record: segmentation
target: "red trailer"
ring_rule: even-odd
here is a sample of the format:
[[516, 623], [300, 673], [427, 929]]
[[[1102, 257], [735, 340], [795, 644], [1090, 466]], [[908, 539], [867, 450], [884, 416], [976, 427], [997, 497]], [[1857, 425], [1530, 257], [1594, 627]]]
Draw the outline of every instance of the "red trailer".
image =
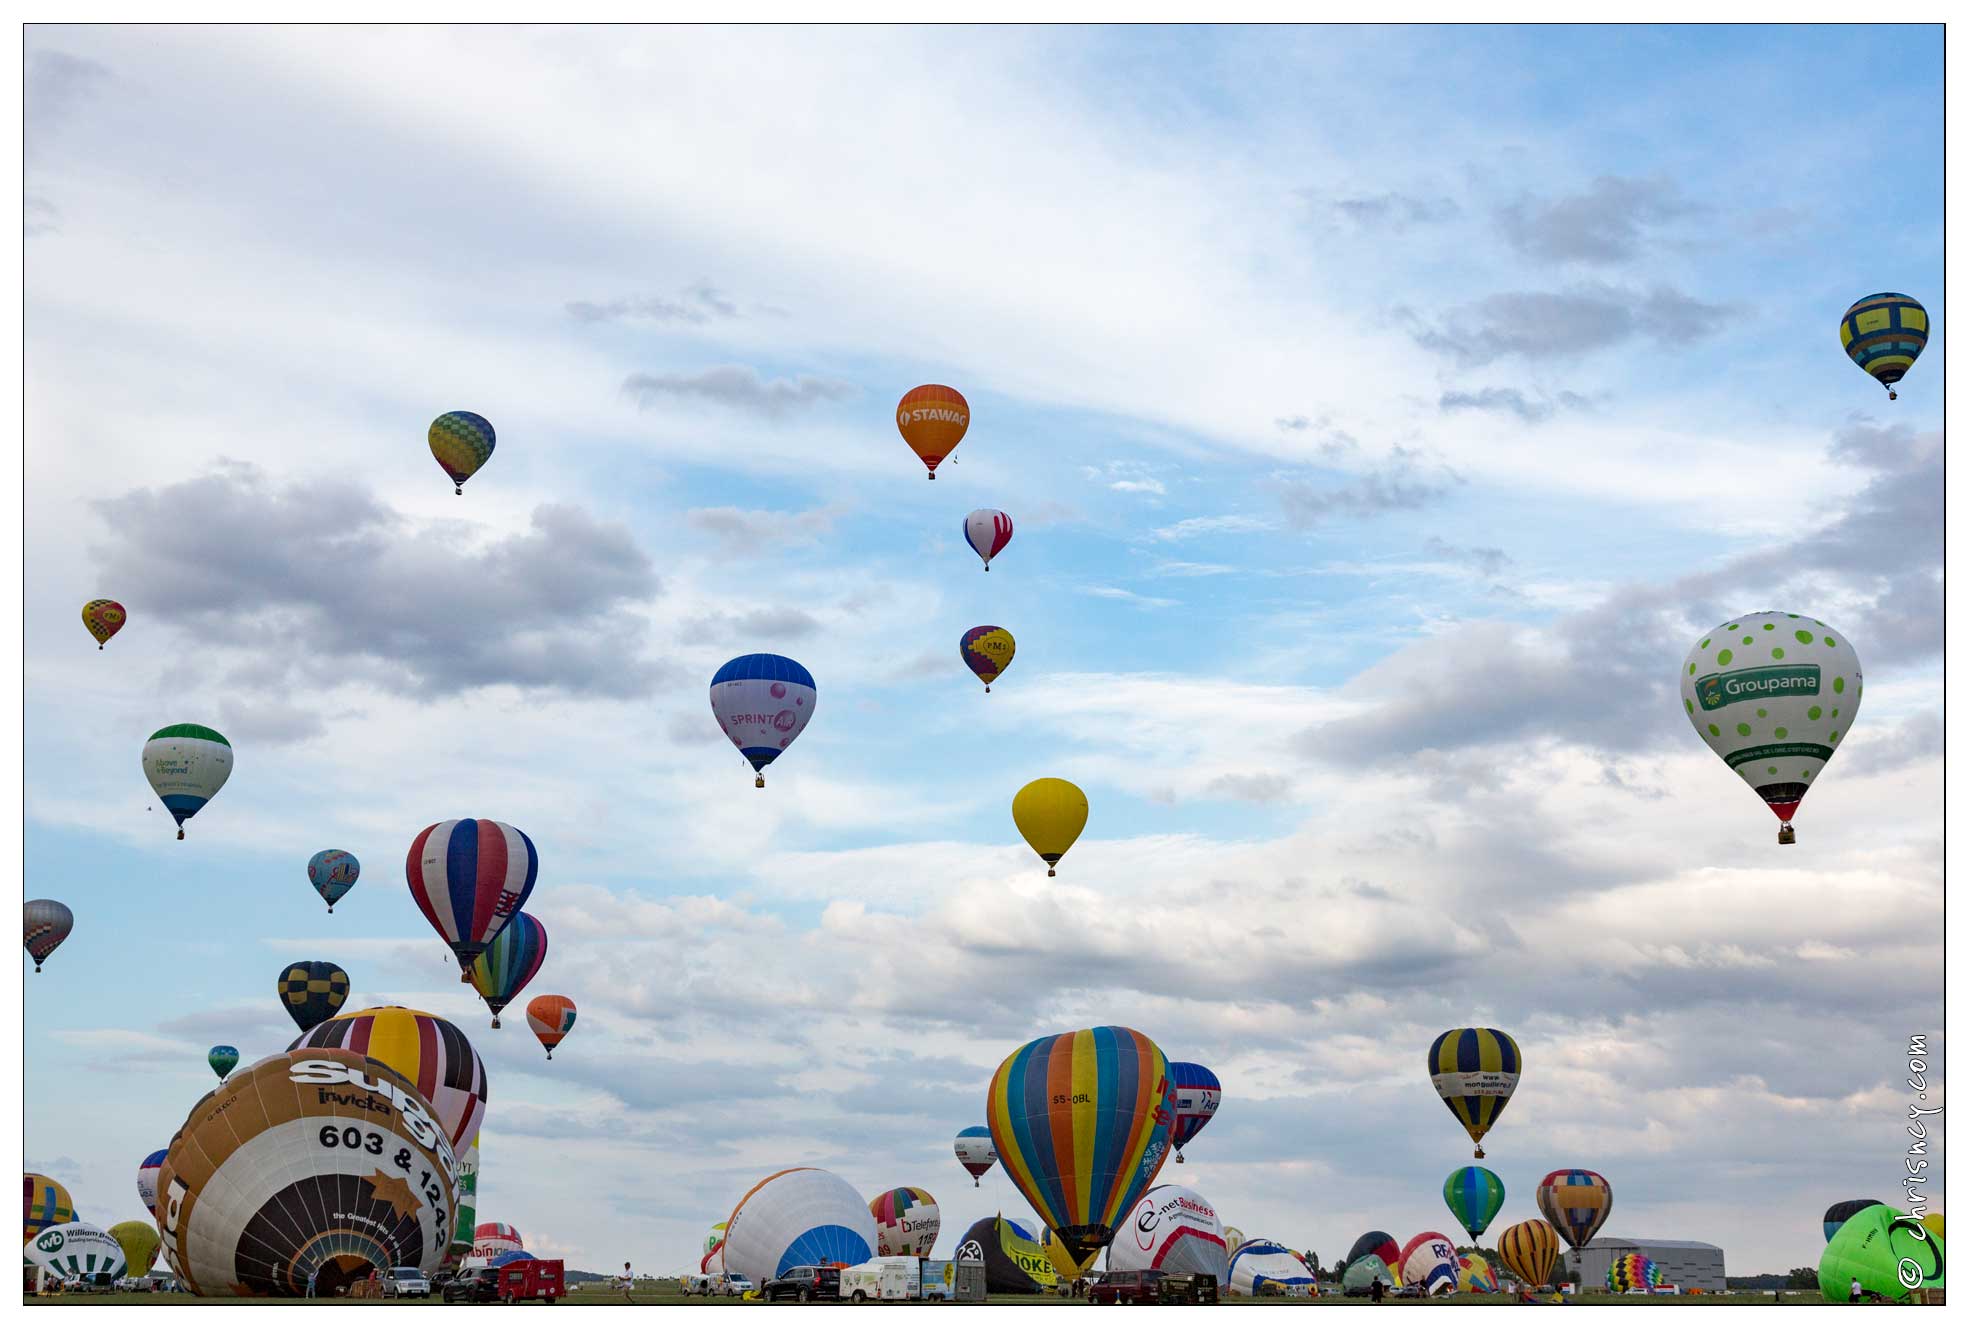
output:
[[500, 1267], [499, 1300], [509, 1304], [531, 1300], [542, 1300], [548, 1305], [565, 1296], [564, 1279], [564, 1261], [560, 1259], [532, 1259], [512, 1262]]

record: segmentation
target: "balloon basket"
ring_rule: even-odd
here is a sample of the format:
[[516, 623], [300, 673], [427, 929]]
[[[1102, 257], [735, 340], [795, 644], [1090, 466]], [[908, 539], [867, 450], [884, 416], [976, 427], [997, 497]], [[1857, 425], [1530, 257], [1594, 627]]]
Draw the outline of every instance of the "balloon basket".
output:
[[1778, 844], [1783, 845], [1796, 844], [1796, 831], [1789, 822], [1782, 824], [1778, 832]]
[[755, 777], [755, 788], [763, 789], [765, 786], [765, 782], [762, 774]]
[[1186, 1161], [1180, 1151], [1175, 1154], [1175, 1160], [1178, 1164], [1182, 1164]]
[[35, 966], [34, 972], [38, 973], [42, 971], [41, 966], [38, 961]]
[[499, 1019], [496, 1016], [491, 1023], [491, 1028], [496, 1030], [502, 1027]]
[[1486, 1156], [1480, 1146], [1474, 1150], [1474, 1157], [1480, 1160], [1485, 1158]]
[[176, 836], [177, 840], [182, 841], [185, 839], [185, 833], [181, 825], [178, 830]]
[[1046, 875], [1050, 878], [1056, 877], [1057, 874], [1055, 868], [1049, 867]]
[[454, 491], [456, 496], [462, 496], [462, 485], [456, 485]]
[[551, 1049], [546, 1052], [546, 1059], [550, 1061], [552, 1060], [552, 1051]]

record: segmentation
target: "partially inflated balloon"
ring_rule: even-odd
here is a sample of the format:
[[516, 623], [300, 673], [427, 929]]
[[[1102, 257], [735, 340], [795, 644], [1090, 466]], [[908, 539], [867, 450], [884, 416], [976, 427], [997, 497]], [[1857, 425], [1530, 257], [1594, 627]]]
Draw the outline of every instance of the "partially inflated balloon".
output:
[[763, 771], [802, 733], [814, 713], [818, 695], [814, 679], [804, 666], [786, 657], [770, 654], [755, 654], [732, 659], [716, 672], [710, 686], [710, 704], [721, 729], [755, 770], [755, 786], [764, 788]]
[[1606, 1285], [1610, 1292], [1622, 1294], [1634, 1291], [1647, 1291], [1662, 1286], [1665, 1280], [1658, 1263], [1639, 1251], [1631, 1251], [1615, 1258], [1609, 1268]]
[[449, 1266], [460, 1265], [472, 1250], [476, 1226], [478, 1176], [480, 1168], [480, 1139], [476, 1134], [467, 1148], [458, 1154], [457, 1211], [444, 1263]]
[[1084, 1270], [1149, 1186], [1167, 1158], [1175, 1120], [1175, 1105], [1164, 1054], [1148, 1037], [1129, 1028], [1106, 1026], [1036, 1039], [1010, 1054], [992, 1077], [986, 1116], [994, 1144], [1010, 1178], [1066, 1249], [1078, 1272]]
[[1497, 1175], [1482, 1167], [1470, 1166], [1453, 1171], [1444, 1183], [1443, 1195], [1452, 1213], [1474, 1241], [1481, 1236], [1501, 1207], [1505, 1197], [1505, 1187]]
[[1384, 1231], [1370, 1230], [1359, 1237], [1350, 1250], [1344, 1266], [1350, 1268], [1356, 1263], [1368, 1258], [1378, 1258], [1385, 1269], [1392, 1272], [1400, 1268], [1400, 1246], [1391, 1235]]
[[1872, 1199], [1859, 1199], [1838, 1202], [1828, 1207], [1823, 1216], [1823, 1231], [1825, 1239], [1829, 1242], [1848, 1218], [1865, 1209], [1873, 1207], [1883, 1202]]
[[431, 925], [449, 945], [461, 966], [461, 981], [470, 982], [469, 966], [526, 902], [536, 882], [539, 864], [535, 845], [522, 831], [498, 821], [469, 819], [436, 823], [418, 834], [408, 851], [405, 868], [411, 895]]
[[1498, 1292], [1498, 1278], [1485, 1256], [1475, 1251], [1458, 1256], [1457, 1290], [1462, 1293], [1488, 1294]]
[[25, 1228], [24, 1241], [32, 1240], [35, 1235], [47, 1227], [76, 1221], [76, 1214], [70, 1194], [62, 1184], [42, 1174], [24, 1173], [24, 1206]]
[[1927, 342], [1930, 324], [1925, 308], [1912, 297], [1892, 291], [1869, 295], [1851, 305], [1841, 319], [1840, 335], [1843, 346], [1852, 361], [1889, 391], [1890, 401], [1898, 396], [1892, 389], [1911, 367]]
[[484, 1064], [463, 1033], [450, 1022], [421, 1011], [392, 1006], [337, 1015], [290, 1044], [290, 1052], [306, 1049], [346, 1049], [381, 1061], [408, 1080], [434, 1112], [455, 1153], [477, 1137], [489, 1094]]
[[349, 1050], [304, 1049], [268, 1056], [198, 1102], [174, 1138], [159, 1177], [159, 1224], [170, 1269], [194, 1296], [330, 1296], [369, 1271], [414, 1267], [428, 1274], [437, 1269], [448, 1247], [455, 1199], [456, 1162], [449, 1141], [424, 1098], [405, 1077], [381, 1061]]
[[334, 905], [357, 883], [361, 866], [354, 854], [341, 850], [321, 850], [309, 859], [307, 870], [310, 883], [328, 906], [328, 912], [332, 914]]
[[757, 1286], [797, 1265], [862, 1263], [875, 1255], [875, 1225], [866, 1203], [847, 1182], [831, 1172], [810, 1168], [796, 1168], [773, 1173], [746, 1192], [730, 1216], [722, 1259], [725, 1271], [744, 1274]]
[[988, 573], [991, 560], [1007, 546], [1013, 534], [1013, 520], [1000, 510], [979, 509], [968, 514], [963, 525], [967, 543], [982, 560]]
[[137, 1187], [140, 1199], [148, 1211], [155, 1217], [157, 1192], [156, 1185], [158, 1172], [164, 1160], [167, 1150], [161, 1149], [150, 1154], [140, 1163], [137, 1176]]
[[1260, 1237], [1245, 1241], [1228, 1259], [1228, 1284], [1230, 1289], [1246, 1297], [1275, 1296], [1316, 1296], [1316, 1277], [1298, 1255], [1280, 1243]]
[[429, 427], [428, 442], [433, 456], [454, 482], [456, 493], [462, 495], [462, 484], [484, 465], [495, 449], [496, 436], [492, 425], [484, 417], [468, 411], [452, 411], [439, 416]]
[[1172, 1139], [1178, 1164], [1184, 1162], [1182, 1149], [1195, 1138], [1214, 1116], [1221, 1102], [1221, 1085], [1215, 1073], [1200, 1064], [1187, 1062], [1171, 1062], [1169, 1072], [1176, 1101], [1176, 1126]]
[[1820, 1289], [1827, 1303], [1851, 1302], [1851, 1283], [1859, 1281], [1862, 1293], [1889, 1302], [1913, 1304], [1926, 1289], [1945, 1290], [1945, 1253], [1943, 1241], [1913, 1217], [1882, 1203], [1853, 1214], [1825, 1247], [1818, 1269]]
[[485, 1222], [477, 1225], [474, 1231], [470, 1257], [465, 1261], [466, 1267], [490, 1265], [500, 1257], [523, 1249], [524, 1241], [517, 1229], [503, 1222]]
[[1795, 840], [1791, 819], [1856, 718], [1862, 695], [1861, 665], [1848, 638], [1817, 619], [1778, 611], [1761, 611], [1724, 623], [1703, 636], [1690, 650], [1681, 669], [1681, 691], [1686, 713], [1702, 740], [1760, 796], [1780, 820], [1779, 844]]
[[1197, 1192], [1175, 1185], [1158, 1185], [1147, 1191], [1122, 1223], [1108, 1249], [1107, 1268], [1111, 1270], [1159, 1269], [1167, 1273], [1208, 1273], [1222, 1283], [1228, 1278], [1229, 1252], [1217, 1211]]
[[1011, 633], [1001, 627], [985, 625], [968, 629], [960, 639], [960, 656], [965, 664], [985, 685], [985, 692], [990, 693], [990, 685], [1012, 661], [1017, 646]]
[[1391, 1267], [1381, 1256], [1372, 1253], [1363, 1255], [1348, 1262], [1343, 1270], [1341, 1282], [1343, 1289], [1350, 1292], [1370, 1288], [1376, 1281], [1389, 1288], [1397, 1286], [1399, 1281]]
[[471, 980], [493, 1014], [492, 1028], [500, 1028], [499, 1014], [529, 983], [544, 963], [548, 948], [548, 935], [543, 925], [531, 915], [522, 912], [515, 915], [473, 962], [470, 972]]
[[978, 1179], [998, 1161], [998, 1154], [992, 1142], [989, 1127], [973, 1126], [960, 1131], [955, 1138], [954, 1147], [957, 1160], [974, 1179], [974, 1188], [980, 1184]]
[[240, 1057], [238, 1049], [229, 1045], [216, 1045], [208, 1051], [208, 1064], [220, 1079], [224, 1080], [238, 1064]]
[[325, 961], [298, 961], [283, 967], [277, 979], [277, 995], [282, 1007], [304, 1034], [339, 1013], [349, 993], [350, 979], [341, 966]]
[[965, 436], [969, 419], [968, 403], [956, 389], [934, 384], [916, 387], [903, 396], [898, 404], [897, 425], [905, 441], [926, 467], [930, 479], [934, 480], [937, 467]]
[[184, 823], [199, 812], [227, 781], [233, 769], [233, 750], [227, 739], [215, 730], [197, 724], [175, 724], [156, 731], [145, 744], [141, 761], [148, 782], [178, 825], [177, 839], [185, 839]]
[[714, 1263], [720, 1259], [728, 1224], [727, 1222], [719, 1222], [712, 1227], [705, 1237], [700, 1264], [701, 1272], [710, 1273]]
[[1497, 1251], [1505, 1266], [1522, 1282], [1534, 1290], [1548, 1283], [1559, 1254], [1559, 1236], [1550, 1224], [1540, 1219], [1529, 1219], [1507, 1228], [1499, 1239]]
[[871, 1201], [869, 1207], [877, 1231], [877, 1255], [928, 1258], [940, 1229], [940, 1211], [936, 1201], [927, 1191], [916, 1187], [901, 1187], [884, 1192]]
[[1448, 1030], [1435, 1039], [1427, 1056], [1427, 1068], [1436, 1091], [1465, 1129], [1476, 1148], [1474, 1157], [1483, 1159], [1482, 1139], [1506, 1107], [1519, 1079], [1522, 1064], [1518, 1048], [1511, 1036], [1497, 1029], [1476, 1027]]
[[1414, 1237], [1404, 1245], [1401, 1255], [1400, 1272], [1404, 1286], [1420, 1287], [1424, 1296], [1436, 1296], [1455, 1292], [1457, 1280], [1457, 1255], [1454, 1245], [1446, 1235], [1436, 1232], [1425, 1232]]
[[542, 994], [532, 999], [527, 1005], [527, 1016], [529, 1027], [546, 1050], [548, 1060], [552, 1059], [553, 1051], [574, 1027], [577, 1016], [576, 1004], [571, 998], [556, 994]]
[[122, 1275], [127, 1267], [122, 1247], [110, 1234], [92, 1224], [78, 1221], [49, 1227], [40, 1232], [24, 1249], [24, 1264], [30, 1269], [38, 1267], [61, 1279], [79, 1278], [93, 1282], [99, 1277], [115, 1278]]
[[1048, 877], [1055, 876], [1057, 863], [1071, 847], [1085, 827], [1088, 815], [1088, 805], [1084, 793], [1074, 784], [1057, 778], [1044, 778], [1027, 783], [1014, 797], [1012, 811], [1015, 824], [1029, 845], [1048, 865]]
[[155, 1222], [128, 1221], [117, 1223], [108, 1229], [108, 1234], [121, 1249], [128, 1273], [135, 1276], [146, 1275], [154, 1263], [161, 1239]]
[[35, 972], [40, 972], [42, 964], [72, 932], [74, 921], [73, 912], [61, 902], [49, 899], [26, 901], [24, 908], [24, 947], [35, 962]]
[[88, 602], [82, 607], [81, 616], [86, 628], [98, 643], [100, 651], [110, 638], [120, 631], [127, 621], [127, 612], [121, 604], [113, 600], [97, 599]]
[[1536, 1198], [1540, 1212], [1572, 1249], [1577, 1249], [1586, 1245], [1598, 1231], [1612, 1210], [1611, 1184], [1599, 1173], [1584, 1169], [1560, 1169], [1547, 1174], [1537, 1187]]

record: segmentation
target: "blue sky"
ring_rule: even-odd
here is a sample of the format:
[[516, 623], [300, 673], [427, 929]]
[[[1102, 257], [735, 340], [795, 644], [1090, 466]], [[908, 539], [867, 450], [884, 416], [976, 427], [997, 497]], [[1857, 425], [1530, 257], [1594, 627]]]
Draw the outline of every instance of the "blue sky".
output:
[[[480, 1213], [585, 1266], [679, 1270], [753, 1179], [794, 1163], [833, 1167], [863, 1191], [928, 1186], [954, 1237], [982, 1203], [948, 1153], [999, 1059], [1024, 1039], [1093, 1022], [1128, 1022], [1224, 1079], [1227, 1106], [1173, 1174], [1246, 1232], [1340, 1253], [1361, 1230], [1440, 1227], [1439, 1177], [1468, 1155], [1420, 1068], [1435, 1032], [1479, 1020], [1515, 1033], [1529, 1070], [1489, 1149], [1518, 1219], [1548, 1169], [1593, 1166], [1615, 1181], [1613, 1232], [1717, 1241], [1738, 1273], [1811, 1263], [1826, 1203], [1896, 1190], [1905, 1035], [1940, 1031], [1941, 44], [1938, 29], [35, 29], [27, 38], [26, 892], [70, 902], [78, 932], [27, 989], [25, 1149], [95, 1219], [135, 1213], [134, 1170], [205, 1089], [207, 1045], [271, 1052], [292, 1036], [269, 987], [289, 959], [341, 961], [365, 1004], [416, 1003], [482, 1028], [402, 883], [402, 854], [422, 826], [455, 815], [506, 819], [537, 840], [550, 956], [535, 988], [576, 996], [582, 1022], [550, 1069], [522, 1027], [477, 1039], [493, 1079]], [[1677, 718], [1670, 675], [1700, 630], [1768, 602], [1841, 624], [1867, 666], [1867, 711], [1780, 855], [1768, 816]], [[703, 689], [719, 662], [755, 649], [794, 655], [818, 678], [818, 717], [759, 793], [710, 720]], [[218, 726], [239, 753], [233, 781], [176, 844], [137, 767], [144, 737], [179, 720]], [[1880, 288], [1917, 294], [1939, 329], [1895, 404], [1840, 355], [1838, 314]], [[1011, 793], [1040, 774], [1074, 778], [1094, 809], [1086, 835], [1049, 883], [1010, 826]], [[893, 430], [894, 399], [920, 381], [955, 383], [974, 407], [970, 435], [931, 485]], [[476, 409], [500, 430], [497, 455], [456, 499], [423, 445], [431, 416]], [[1011, 628], [1019, 658], [987, 698], [957, 660], [956, 637], [979, 622]], [[326, 846], [356, 852], [364, 878], [331, 920], [305, 886], [306, 858]], [[1018, 534], [986, 576], [958, 532], [974, 506], [1010, 511]], [[129, 605], [132, 625], [100, 656], [74, 618], [98, 594]], [[1857, 73], [1893, 69], [1895, 136], [1884, 143]]]

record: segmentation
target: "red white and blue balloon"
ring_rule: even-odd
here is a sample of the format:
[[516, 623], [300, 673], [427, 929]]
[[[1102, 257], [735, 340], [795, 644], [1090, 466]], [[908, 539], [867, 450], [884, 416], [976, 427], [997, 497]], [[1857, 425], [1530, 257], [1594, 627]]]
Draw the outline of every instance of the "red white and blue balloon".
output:
[[989, 571], [990, 561], [1008, 545], [1013, 533], [1013, 522], [1007, 513], [991, 509], [979, 509], [968, 514], [963, 525], [967, 543], [983, 561], [985, 570]]
[[455, 954], [461, 967], [461, 981], [470, 982], [470, 966], [522, 907], [533, 890], [538, 872], [538, 856], [533, 842], [519, 829], [497, 821], [468, 819], [441, 822], [426, 828], [415, 838], [407, 854], [406, 869], [409, 888], [418, 907]]

